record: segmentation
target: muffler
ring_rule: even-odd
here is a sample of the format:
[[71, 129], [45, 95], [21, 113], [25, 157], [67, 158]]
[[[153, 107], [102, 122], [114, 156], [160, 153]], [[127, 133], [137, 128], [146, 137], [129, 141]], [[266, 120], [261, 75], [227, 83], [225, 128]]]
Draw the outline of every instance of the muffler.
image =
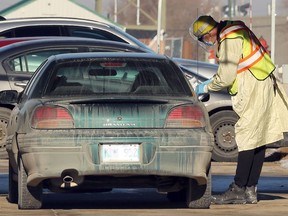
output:
[[74, 181], [73, 177], [68, 175], [67, 175], [62, 178], [63, 183], [59, 186], [62, 188], [70, 188], [78, 186], [79, 185], [75, 182]]
[[66, 184], [73, 182], [73, 177], [68, 175], [66, 176], [64, 176], [63, 179], [63, 183], [68, 183]]
[[62, 175], [62, 182], [60, 186], [62, 188], [70, 188], [75, 187], [82, 183], [84, 179], [84, 178], [79, 176], [77, 170], [72, 169], [70, 170], [65, 170], [63, 171], [61, 177]]

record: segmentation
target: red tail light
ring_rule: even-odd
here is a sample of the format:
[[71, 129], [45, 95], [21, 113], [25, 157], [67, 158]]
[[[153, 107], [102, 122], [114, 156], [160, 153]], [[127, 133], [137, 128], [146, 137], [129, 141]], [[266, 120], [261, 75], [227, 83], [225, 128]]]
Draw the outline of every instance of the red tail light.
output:
[[111, 68], [116, 67], [125, 67], [127, 63], [119, 62], [104, 62], [99, 64], [101, 65], [99, 66], [103, 67], [107, 67]]
[[195, 128], [204, 127], [205, 125], [205, 116], [201, 108], [197, 106], [188, 105], [186, 106], [180, 106], [173, 109], [169, 114], [166, 120], [166, 128]]
[[40, 107], [36, 108], [32, 117], [32, 128], [42, 129], [61, 128], [74, 128], [74, 121], [71, 115], [67, 109], [61, 107], [57, 107], [43, 106], [45, 107]]

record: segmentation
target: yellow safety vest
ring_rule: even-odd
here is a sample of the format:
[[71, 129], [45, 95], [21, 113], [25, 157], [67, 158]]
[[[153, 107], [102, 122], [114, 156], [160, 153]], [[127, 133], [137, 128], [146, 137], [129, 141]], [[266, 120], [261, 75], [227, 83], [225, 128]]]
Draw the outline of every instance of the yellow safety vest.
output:
[[[264, 80], [275, 70], [275, 66], [272, 61], [269, 55], [263, 47], [260, 42], [253, 33], [253, 32], [249, 30], [247, 26], [241, 21], [227, 21], [227, 25], [221, 30], [220, 35], [220, 43], [226, 39], [241, 38], [243, 41], [243, 46], [242, 44], [243, 50], [242, 57], [239, 62], [237, 70], [237, 74], [249, 70], [257, 80]], [[237, 83], [236, 79], [233, 84], [229, 88], [229, 93], [234, 96], [238, 91]]]

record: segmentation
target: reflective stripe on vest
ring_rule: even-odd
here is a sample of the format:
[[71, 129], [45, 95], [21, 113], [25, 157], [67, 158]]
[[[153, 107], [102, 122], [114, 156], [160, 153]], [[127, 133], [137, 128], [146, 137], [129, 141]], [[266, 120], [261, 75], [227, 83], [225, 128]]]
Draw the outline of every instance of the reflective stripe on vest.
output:
[[[251, 35], [249, 31], [247, 31], [249, 37], [250, 45], [250, 54], [240, 60], [237, 71], [237, 73], [240, 73], [248, 69], [254, 65], [261, 60], [266, 52], [262, 47], [256, 44]], [[245, 26], [239, 25], [232, 25], [228, 27], [223, 31], [222, 31], [220, 35], [220, 39], [222, 40], [228, 37], [232, 34], [237, 32], [238, 31], [242, 30], [246, 31]]]

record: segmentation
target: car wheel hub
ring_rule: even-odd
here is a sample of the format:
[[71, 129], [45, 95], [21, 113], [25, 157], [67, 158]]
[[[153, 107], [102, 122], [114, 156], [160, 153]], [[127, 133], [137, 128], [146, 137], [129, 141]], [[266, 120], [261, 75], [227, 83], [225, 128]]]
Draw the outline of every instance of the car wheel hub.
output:
[[218, 148], [226, 152], [230, 152], [235, 150], [235, 134], [233, 125], [229, 124], [225, 124], [220, 126], [219, 126], [215, 132], [215, 143]]

